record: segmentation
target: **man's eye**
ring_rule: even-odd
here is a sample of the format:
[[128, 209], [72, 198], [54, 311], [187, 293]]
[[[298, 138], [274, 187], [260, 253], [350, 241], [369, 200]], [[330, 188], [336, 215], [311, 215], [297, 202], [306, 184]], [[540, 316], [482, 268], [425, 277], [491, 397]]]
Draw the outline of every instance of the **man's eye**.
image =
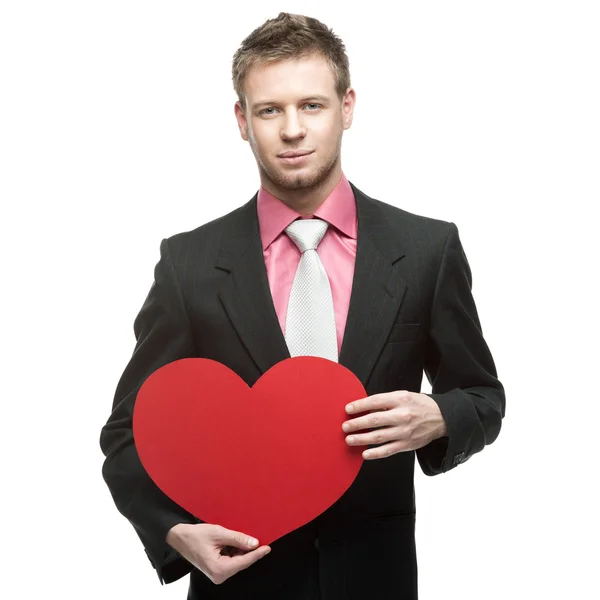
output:
[[[266, 112], [272, 110], [278, 110], [274, 107], [268, 107], [264, 109], [263, 109], [258, 113], [262, 115], [264, 115], [262, 114], [268, 115], [275, 114], [271, 112]], [[308, 103], [304, 105], [310, 107], [315, 107], [315, 109], [321, 108], [322, 106], [321, 104], [315, 103]], [[314, 109], [310, 111], [312, 112]]]

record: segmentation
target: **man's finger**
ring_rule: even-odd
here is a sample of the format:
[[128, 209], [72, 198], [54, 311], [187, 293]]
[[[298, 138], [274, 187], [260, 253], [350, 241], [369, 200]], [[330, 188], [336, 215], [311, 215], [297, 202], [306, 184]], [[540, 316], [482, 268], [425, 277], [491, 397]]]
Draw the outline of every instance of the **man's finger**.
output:
[[397, 405], [397, 403], [394, 392], [389, 392], [387, 393], [375, 394], [363, 399], [356, 400], [346, 405], [345, 409], [347, 414], [356, 414], [368, 411], [369, 410], [379, 410], [391, 408]]
[[217, 532], [215, 538], [216, 542], [225, 546], [230, 546], [245, 550], [255, 550], [258, 546], [258, 541], [252, 537], [237, 531], [230, 530], [221, 527]]
[[346, 443], [351, 446], [361, 446], [377, 444], [382, 444], [387, 442], [404, 441], [406, 434], [401, 427], [388, 427], [386, 428], [377, 429], [368, 433], [362, 433], [349, 435], [346, 439]]
[[226, 563], [223, 564], [228, 574], [234, 574], [249, 567], [253, 564], [267, 555], [272, 549], [268, 546], [262, 546], [245, 554], [229, 557], [231, 558], [226, 558]]
[[391, 442], [375, 448], [370, 448], [363, 452], [363, 457], [367, 460], [371, 460], [385, 458], [400, 452], [404, 452], [413, 449], [408, 440], [402, 440], [400, 441]]
[[383, 410], [385, 411], [377, 411], [373, 412], [368, 415], [355, 418], [347, 421], [343, 423], [342, 428], [346, 433], [385, 426], [392, 426], [397, 424], [395, 415], [389, 411]]

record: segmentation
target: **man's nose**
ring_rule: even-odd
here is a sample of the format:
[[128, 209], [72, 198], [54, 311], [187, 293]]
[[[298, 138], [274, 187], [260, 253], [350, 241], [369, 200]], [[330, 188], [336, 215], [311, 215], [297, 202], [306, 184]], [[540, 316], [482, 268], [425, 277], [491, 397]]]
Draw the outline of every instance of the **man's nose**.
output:
[[306, 134], [306, 130], [301, 117], [297, 112], [291, 111], [290, 113], [286, 114], [281, 131], [281, 137], [286, 140], [300, 138], [304, 137]]

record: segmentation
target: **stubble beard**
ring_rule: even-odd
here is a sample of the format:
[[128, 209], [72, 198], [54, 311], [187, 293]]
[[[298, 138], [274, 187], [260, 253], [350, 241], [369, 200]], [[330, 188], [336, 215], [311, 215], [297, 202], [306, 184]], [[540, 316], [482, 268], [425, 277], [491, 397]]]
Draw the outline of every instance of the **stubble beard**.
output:
[[335, 167], [339, 159], [341, 151], [341, 135], [336, 145], [335, 151], [326, 164], [316, 165], [309, 169], [296, 172], [292, 171], [293, 167], [286, 173], [285, 167], [277, 168], [272, 166], [261, 158], [253, 143], [249, 144], [254, 154], [261, 175], [271, 182], [276, 188], [290, 192], [298, 190], [308, 191], [319, 188], [328, 178]]

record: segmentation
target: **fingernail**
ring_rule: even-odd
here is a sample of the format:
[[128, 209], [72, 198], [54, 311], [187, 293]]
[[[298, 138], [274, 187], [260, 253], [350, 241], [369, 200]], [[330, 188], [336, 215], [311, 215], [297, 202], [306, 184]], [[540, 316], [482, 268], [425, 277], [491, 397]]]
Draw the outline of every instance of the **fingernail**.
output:
[[349, 414], [350, 413], [353, 411], [353, 407], [352, 404], [350, 404], [346, 406], [346, 410]]
[[346, 423], [344, 423], [342, 428], [343, 428], [344, 433], [349, 431], [349, 425]]
[[250, 538], [249, 543], [250, 546], [253, 547], [257, 546], [258, 545], [258, 541], [256, 539], [252, 538]]

